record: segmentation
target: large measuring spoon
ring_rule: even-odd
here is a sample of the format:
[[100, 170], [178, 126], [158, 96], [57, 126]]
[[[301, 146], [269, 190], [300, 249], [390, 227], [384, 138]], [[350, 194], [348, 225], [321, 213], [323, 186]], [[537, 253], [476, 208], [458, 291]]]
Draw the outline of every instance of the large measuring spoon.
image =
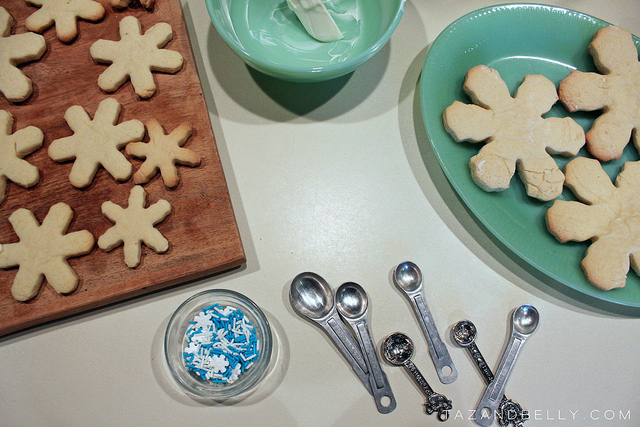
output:
[[394, 283], [399, 289], [403, 291], [413, 306], [415, 312], [426, 338], [428, 345], [430, 354], [436, 369], [440, 381], [444, 384], [448, 384], [454, 382], [459, 376], [447, 349], [438, 332], [424, 295], [422, 273], [418, 266], [410, 261], [407, 261], [400, 264], [394, 269], [393, 276]]
[[397, 366], [403, 366], [413, 377], [427, 398], [425, 405], [425, 410], [427, 414], [437, 413], [437, 418], [441, 421], [446, 421], [452, 408], [452, 402], [445, 396], [434, 391], [412, 361], [411, 358], [414, 352], [414, 345], [411, 339], [407, 335], [397, 332], [388, 336], [382, 344], [381, 348], [383, 357], [390, 363]]
[[369, 379], [375, 402], [378, 412], [384, 414], [392, 412], [396, 406], [396, 402], [389, 383], [385, 374], [382, 370], [367, 323], [368, 299], [367, 294], [361, 286], [353, 282], [349, 282], [341, 285], [336, 292], [336, 301], [337, 309], [342, 317], [349, 325], [352, 329], [363, 352], [369, 373]]
[[[452, 330], [452, 336], [455, 342], [462, 347], [466, 348], [481, 372], [487, 384], [488, 384], [494, 379], [494, 375], [481, 353], [475, 342], [477, 334], [476, 326], [470, 320], [463, 320], [456, 323]], [[523, 423], [529, 418], [528, 411], [524, 410], [520, 404], [506, 397], [506, 395], [502, 395], [496, 414], [498, 420], [498, 424], [502, 427], [506, 427], [511, 424], [515, 427], [523, 427]]]
[[517, 357], [522, 347], [528, 338], [534, 333], [538, 326], [539, 322], [539, 314], [535, 307], [528, 305], [522, 305], [513, 311], [512, 320], [512, 329], [509, 341], [504, 351], [494, 378], [488, 385], [476, 409], [476, 422], [484, 427], [488, 427], [493, 423], [496, 410], [500, 404], [506, 385], [509, 376], [514, 366]]
[[350, 364], [353, 370], [370, 394], [372, 394], [367, 365], [358, 344], [341, 319], [336, 309], [332, 290], [326, 281], [319, 275], [309, 272], [305, 272], [298, 275], [292, 280], [289, 296], [292, 307], [299, 314], [311, 320], [323, 328]]

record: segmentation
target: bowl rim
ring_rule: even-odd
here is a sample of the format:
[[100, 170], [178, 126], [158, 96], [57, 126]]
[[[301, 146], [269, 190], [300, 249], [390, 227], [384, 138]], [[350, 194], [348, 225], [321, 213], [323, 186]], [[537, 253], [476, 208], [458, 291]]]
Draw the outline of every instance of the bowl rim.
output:
[[[270, 365], [273, 351], [273, 336], [270, 323], [265, 314], [256, 303], [244, 294], [228, 289], [210, 289], [193, 294], [182, 302], [172, 313], [165, 329], [163, 346], [164, 350], [165, 361], [173, 378], [182, 389], [189, 394], [199, 398], [222, 400], [239, 396], [253, 390], [266, 375]], [[177, 367], [170, 359], [170, 353], [177, 351], [170, 347], [170, 334], [177, 328], [181, 329], [182, 322], [178, 322], [178, 317], [183, 314], [183, 310], [195, 301], [204, 297], [214, 297], [217, 295], [230, 298], [239, 301], [235, 308], [241, 309], [246, 316], [248, 310], [251, 317], [255, 317], [254, 327], [259, 327], [264, 336], [264, 340], [260, 344], [260, 355], [262, 363], [259, 373], [255, 374], [250, 381], [243, 382], [238, 381], [220, 386], [217, 390], [206, 392], [194, 388], [183, 380], [175, 370], [187, 371], [186, 367], [180, 362]], [[203, 301], [194, 306], [190, 311], [196, 308], [200, 310], [217, 301]], [[251, 367], [258, 367], [257, 363]], [[263, 323], [259, 326], [255, 323]], [[188, 321], [193, 319], [184, 319]], [[202, 384], [206, 384], [203, 380]]]
[[285, 70], [278, 67], [277, 63], [262, 60], [258, 60], [224, 31], [219, 31], [220, 22], [214, 12], [213, 3], [228, 0], [205, 0], [206, 6], [213, 25], [220, 36], [230, 48], [248, 64], [259, 71], [272, 76], [294, 81], [304, 82], [326, 80], [339, 77], [351, 72], [374, 56], [382, 47], [388, 43], [403, 16], [407, 0], [399, 0], [398, 7], [384, 33], [370, 46], [365, 50], [357, 55], [349, 58], [343, 62], [312, 66], [292, 66]]

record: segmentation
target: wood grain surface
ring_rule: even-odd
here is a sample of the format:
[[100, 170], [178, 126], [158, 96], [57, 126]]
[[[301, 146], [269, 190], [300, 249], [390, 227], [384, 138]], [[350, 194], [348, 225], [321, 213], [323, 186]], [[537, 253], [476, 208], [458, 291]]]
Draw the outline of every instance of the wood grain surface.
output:
[[[92, 118], [99, 102], [113, 96], [122, 106], [120, 121], [157, 119], [168, 133], [183, 123], [189, 123], [195, 130], [185, 146], [201, 154], [202, 162], [198, 168], [179, 167], [180, 183], [175, 189], [166, 189], [159, 174], [144, 186], [149, 206], [162, 198], [169, 201], [174, 211], [156, 227], [171, 243], [168, 252], [160, 255], [143, 245], [141, 264], [133, 270], [125, 266], [122, 245], [107, 254], [96, 246], [89, 255], [70, 259], [69, 263], [80, 277], [79, 288], [67, 295], [59, 295], [45, 280], [38, 295], [26, 303], [12, 299], [10, 289], [18, 268], [0, 270], [0, 336], [60, 318], [238, 266], [246, 261], [227, 187], [190, 45], [179, 0], [158, 0], [153, 12], [137, 7], [116, 11], [103, 0], [107, 15], [98, 23], [78, 20], [79, 35], [74, 42], [66, 44], [56, 39], [53, 26], [44, 33], [48, 48], [42, 59], [18, 67], [34, 82], [34, 94], [24, 102], [15, 105], [0, 95], [0, 108], [14, 115], [14, 132], [31, 125], [40, 128], [45, 134], [44, 146], [24, 159], [40, 169], [40, 182], [29, 190], [8, 182], [6, 200], [0, 206], [0, 244], [13, 243], [19, 240], [8, 220], [11, 213], [22, 207], [30, 209], [41, 223], [54, 203], [64, 202], [72, 207], [74, 216], [68, 231], [88, 230], [97, 238], [113, 225], [101, 212], [102, 202], [109, 200], [125, 208], [134, 181], [117, 182], [101, 167], [90, 187], [81, 190], [73, 187], [68, 178], [73, 162], [57, 163], [48, 157], [47, 150], [52, 141], [73, 134], [64, 119], [66, 108], [80, 104]], [[89, 53], [90, 46], [97, 39], [120, 40], [117, 23], [128, 14], [139, 18], [144, 32], [157, 22], [167, 22], [173, 27], [173, 38], [164, 48], [180, 52], [184, 58], [184, 67], [175, 74], [153, 73], [158, 89], [151, 99], [142, 100], [134, 92], [130, 81], [112, 94], [103, 93], [97, 86], [97, 78], [108, 66], [94, 63]], [[24, 0], [3, 0], [1, 4], [15, 19], [12, 35], [26, 32], [24, 21], [37, 8], [27, 5]], [[143, 160], [130, 158], [135, 172]]]

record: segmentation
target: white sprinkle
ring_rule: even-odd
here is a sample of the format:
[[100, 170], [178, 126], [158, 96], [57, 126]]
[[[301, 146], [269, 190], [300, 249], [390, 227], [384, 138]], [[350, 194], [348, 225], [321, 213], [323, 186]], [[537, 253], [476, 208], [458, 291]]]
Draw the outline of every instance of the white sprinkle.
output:
[[245, 361], [249, 361], [256, 357], [258, 355], [254, 354], [250, 356], [245, 358], [244, 355], [240, 355], [241, 358]]
[[219, 373], [224, 372], [226, 368], [229, 364], [228, 359], [221, 355], [215, 355], [210, 358], [210, 364], [211, 370], [215, 373]]
[[228, 307], [224, 307], [224, 309], [219, 309], [221, 308], [217, 307], [214, 309], [223, 316], [226, 318], [222, 320], [228, 321], [228, 316], [236, 310], [232, 308], [227, 306]]
[[200, 346], [198, 343], [192, 341], [192, 342], [188, 343], [190, 344], [185, 348], [185, 352], [189, 354], [191, 354], [198, 353]]

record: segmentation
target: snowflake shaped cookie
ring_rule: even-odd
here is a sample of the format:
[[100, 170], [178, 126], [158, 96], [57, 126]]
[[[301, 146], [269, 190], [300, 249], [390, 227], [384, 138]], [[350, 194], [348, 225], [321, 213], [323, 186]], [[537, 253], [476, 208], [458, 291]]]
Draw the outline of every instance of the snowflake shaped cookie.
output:
[[66, 43], [72, 42], [76, 38], [78, 33], [77, 26], [77, 19], [79, 18], [94, 22], [103, 18], [105, 14], [105, 9], [99, 2], [91, 0], [25, 0], [30, 4], [34, 6], [40, 7], [40, 9], [29, 16], [24, 24], [30, 31], [43, 32], [55, 23], [56, 35], [59, 40]]
[[179, 182], [179, 177], [176, 165], [196, 166], [200, 165], [200, 156], [193, 151], [182, 147], [191, 135], [192, 129], [189, 124], [182, 124], [167, 135], [157, 120], [153, 119], [147, 122], [146, 127], [151, 140], [147, 143], [141, 142], [131, 143], [127, 145], [125, 150], [128, 155], [146, 159], [133, 177], [136, 184], [147, 183], [159, 170], [166, 186], [173, 189]]
[[547, 229], [561, 242], [574, 241], [582, 242], [592, 240], [581, 266], [588, 280], [598, 288], [606, 290], [625, 286], [630, 265], [640, 275], [640, 162], [626, 162], [616, 180], [614, 185], [597, 160], [578, 156], [566, 165], [566, 186], [575, 194], [579, 201], [556, 200], [546, 214]]
[[598, 31], [588, 47], [597, 69], [603, 74], [573, 70], [559, 85], [559, 97], [569, 112], [602, 110], [603, 114], [596, 119], [586, 135], [588, 151], [602, 162], [620, 158], [625, 147], [630, 140], [633, 131], [635, 145], [640, 148], [640, 64], [637, 50], [630, 32], [615, 26], [609, 26]]
[[13, 118], [11, 114], [4, 110], [0, 110], [0, 203], [5, 200], [7, 179], [23, 187], [28, 188], [37, 184], [39, 180], [39, 172], [37, 168], [26, 161], [22, 158], [43, 146], [44, 135], [41, 130], [33, 125], [22, 129], [12, 134], [13, 126]]
[[0, 268], [8, 268], [19, 266], [11, 291], [14, 298], [20, 301], [26, 301], [36, 296], [44, 279], [59, 293], [66, 294], [76, 289], [79, 279], [75, 272], [66, 260], [69, 258], [88, 254], [94, 246], [94, 237], [89, 231], [83, 230], [70, 233], [66, 233], [73, 215], [72, 209], [64, 203], [57, 203], [51, 207], [41, 226], [31, 211], [23, 208], [17, 210], [10, 215], [9, 220], [20, 240], [19, 242], [0, 245]]
[[78, 188], [84, 188], [91, 184], [100, 165], [104, 167], [116, 180], [121, 181], [127, 180], [132, 174], [132, 165], [119, 150], [129, 142], [142, 140], [145, 132], [144, 125], [139, 120], [130, 120], [116, 125], [121, 109], [120, 105], [114, 98], [108, 98], [100, 102], [92, 121], [88, 115], [82, 107], [76, 105], [69, 108], [66, 112], [64, 117], [74, 135], [55, 140], [51, 144], [48, 150], [49, 156], [54, 160], [60, 162], [75, 159], [69, 178], [72, 185]]
[[138, 3], [146, 9], [149, 10], [153, 9], [156, 0], [111, 0], [111, 5], [115, 8], [119, 9], [128, 7], [133, 4]]
[[97, 246], [108, 252], [124, 243], [124, 256], [126, 265], [131, 268], [137, 267], [140, 263], [142, 242], [158, 253], [166, 252], [169, 247], [169, 241], [153, 226], [166, 218], [171, 212], [171, 205], [165, 200], [160, 200], [149, 207], [145, 208], [146, 200], [146, 193], [141, 186], [136, 186], [131, 189], [127, 208], [123, 208], [110, 201], [104, 202], [102, 206], [102, 213], [116, 224], [99, 237]]
[[558, 100], [555, 84], [542, 75], [527, 75], [518, 89], [516, 95], [512, 98], [506, 85], [497, 71], [480, 64], [468, 71], [463, 88], [475, 105], [456, 101], [445, 110], [443, 120], [445, 128], [455, 141], [486, 142], [477, 155], [470, 159], [469, 165], [474, 182], [486, 191], [500, 191], [509, 187], [511, 179], [517, 169], [529, 196], [545, 201], [558, 197], [562, 192], [564, 176], [550, 154], [575, 155], [584, 144], [584, 131], [572, 118], [542, 118]]
[[27, 62], [40, 59], [46, 51], [47, 46], [44, 38], [40, 35], [33, 33], [27, 33], [11, 35], [11, 29], [14, 23], [14, 20], [4, 7], [0, 6], [0, 91], [10, 102], [21, 102], [27, 99], [33, 92], [32, 82], [22, 71], [17, 68], [17, 65]]
[[174, 73], [180, 70], [183, 64], [183, 58], [181, 54], [173, 50], [162, 49], [172, 38], [172, 27], [167, 23], [159, 23], [153, 26], [143, 34], [139, 20], [132, 16], [127, 16], [120, 21], [119, 29], [121, 41], [98, 40], [91, 45], [90, 53], [94, 60], [100, 63], [112, 63], [98, 78], [98, 86], [106, 92], [114, 92], [130, 78], [136, 94], [142, 98], [150, 98], [156, 91], [156, 86], [152, 72]]

